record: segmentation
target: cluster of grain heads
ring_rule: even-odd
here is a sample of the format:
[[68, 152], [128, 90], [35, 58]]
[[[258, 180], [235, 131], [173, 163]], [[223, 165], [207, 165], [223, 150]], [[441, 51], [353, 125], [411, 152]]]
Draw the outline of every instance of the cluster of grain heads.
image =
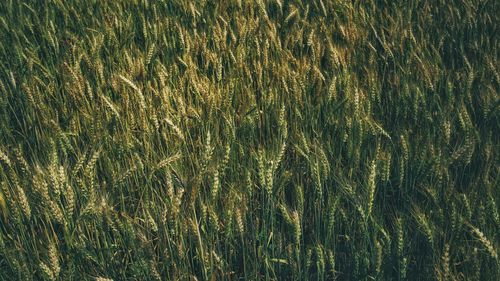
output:
[[333, 280], [433, 280], [498, 280], [498, 161], [498, 38], [493, 36], [496, 1], [407, 1], [405, 10], [390, 1], [293, 1], [271, 0], [247, 1], [103, 1], [89, 5], [88, 1], [0, 1], [0, 240], [0, 280], [42, 280]]

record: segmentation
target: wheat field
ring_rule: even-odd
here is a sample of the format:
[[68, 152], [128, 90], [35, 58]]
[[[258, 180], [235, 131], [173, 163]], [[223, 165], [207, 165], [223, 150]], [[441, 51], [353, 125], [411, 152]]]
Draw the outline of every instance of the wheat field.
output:
[[159, 0], [1, 0], [0, 5], [0, 280], [439, 280], [500, 280], [500, 219], [499, 212], [500, 197], [499, 0], [365, 0], [257, 0], [253, 1]]

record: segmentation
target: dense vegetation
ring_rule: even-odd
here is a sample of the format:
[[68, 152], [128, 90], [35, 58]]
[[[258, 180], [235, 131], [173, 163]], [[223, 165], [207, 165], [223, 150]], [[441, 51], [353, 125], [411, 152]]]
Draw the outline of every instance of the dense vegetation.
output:
[[269, 0], [247, 1], [128, 0], [112, 1], [80, 0], [2, 0], [0, 10], [0, 280], [484, 280], [498, 280], [500, 273], [498, 252], [500, 239], [499, 192], [500, 125], [499, 76], [499, 0], [367, 0]]

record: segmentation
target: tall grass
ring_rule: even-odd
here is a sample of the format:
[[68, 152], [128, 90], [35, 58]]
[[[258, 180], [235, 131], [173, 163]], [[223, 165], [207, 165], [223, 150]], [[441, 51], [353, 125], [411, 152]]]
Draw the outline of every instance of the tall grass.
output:
[[500, 123], [498, 59], [498, 1], [480, 0], [395, 1], [381, 0], [357, 1], [336, 0], [182, 1], [123, 0], [119, 1], [3, 0], [0, 5], [0, 280], [498, 280], [500, 273], [498, 250], [500, 246], [499, 191]]

